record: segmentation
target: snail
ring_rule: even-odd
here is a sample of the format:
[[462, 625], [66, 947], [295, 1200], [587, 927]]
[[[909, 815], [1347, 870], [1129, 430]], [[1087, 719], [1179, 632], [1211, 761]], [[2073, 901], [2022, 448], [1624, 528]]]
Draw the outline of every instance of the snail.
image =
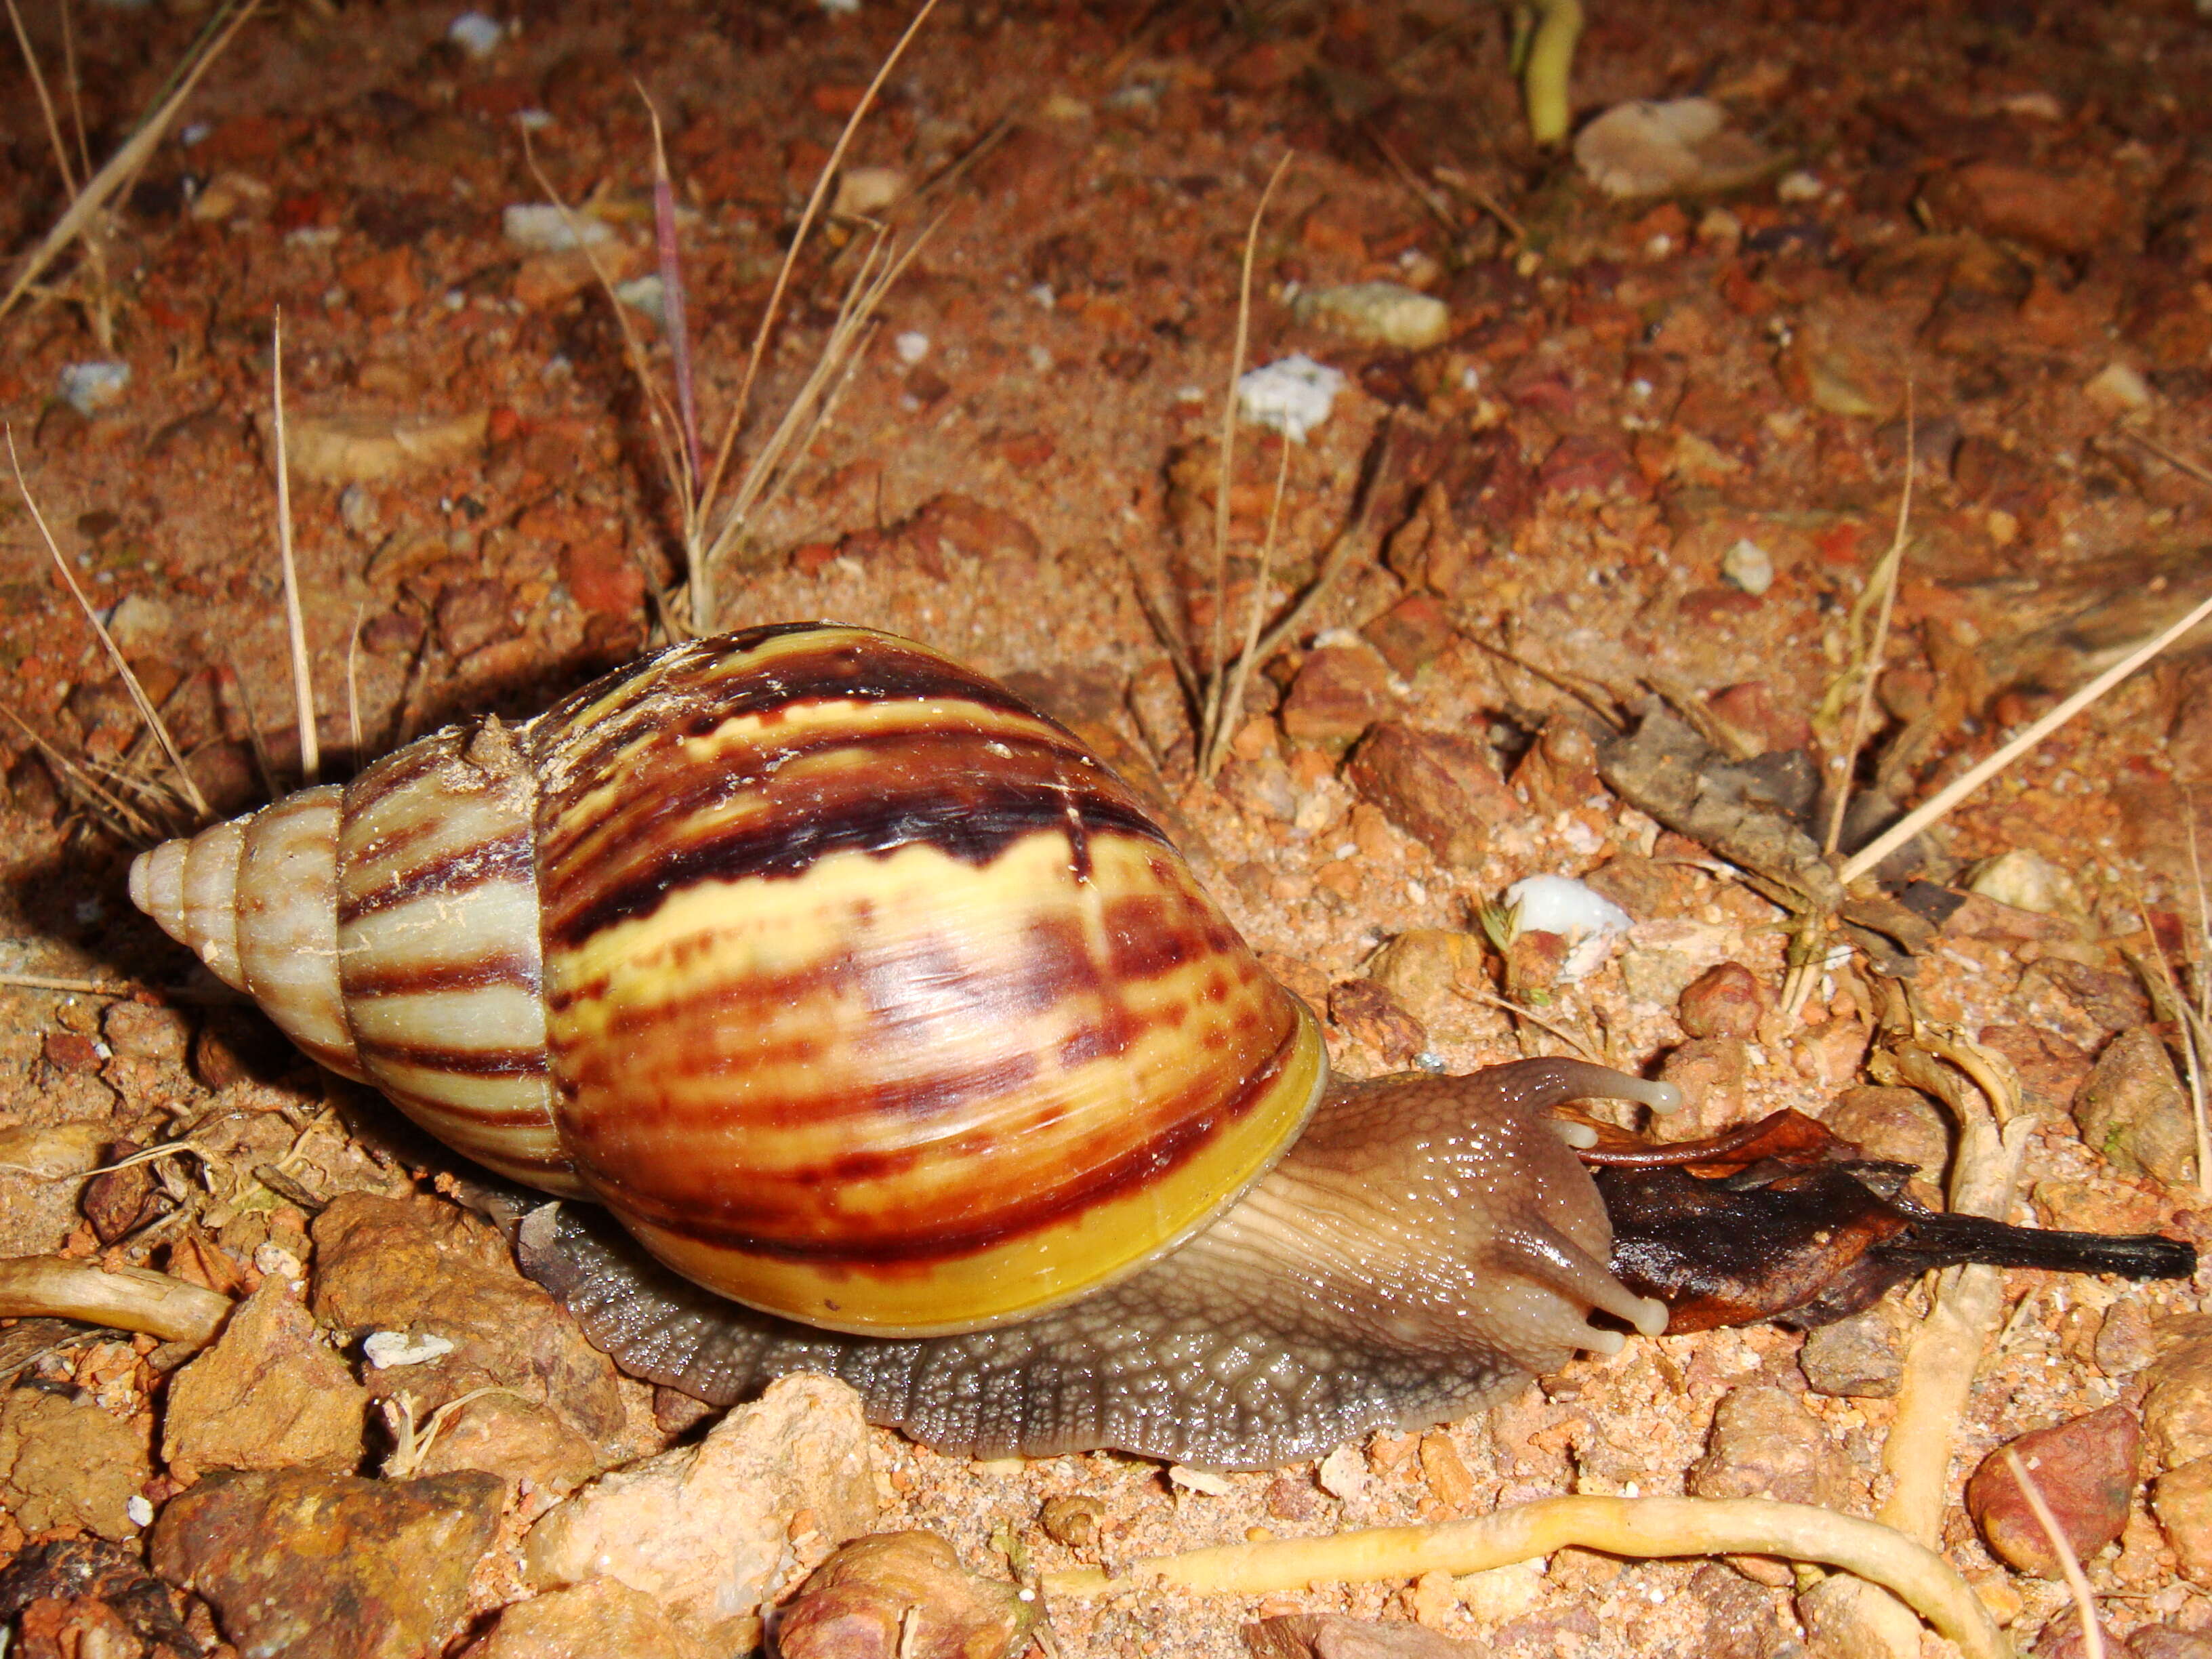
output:
[[1216, 1468], [1261, 1468], [1319, 1453], [1369, 1429], [1431, 1425], [1498, 1401], [1581, 1350], [1617, 1352], [1624, 1338], [1594, 1314], [1656, 1334], [1667, 1311], [1612, 1277], [1607, 1214], [1549, 1106], [1593, 1097], [1668, 1105], [1674, 1089], [1575, 1060], [1528, 1060], [1460, 1077], [1332, 1079], [1315, 1015], [1266, 974], [1127, 784], [1003, 686], [924, 646], [854, 627], [793, 623], [679, 645], [642, 658], [516, 726], [488, 718], [420, 738], [338, 787], [313, 788], [138, 858], [131, 897], [325, 1067], [374, 1085], [435, 1137], [495, 1172], [560, 1200], [591, 1200], [662, 1266], [642, 1262], [583, 1205], [544, 1204], [519, 1224], [520, 1259], [627, 1370], [723, 1404], [799, 1368], [844, 1376], [874, 1417], [943, 1449], [980, 1456], [1110, 1447]]

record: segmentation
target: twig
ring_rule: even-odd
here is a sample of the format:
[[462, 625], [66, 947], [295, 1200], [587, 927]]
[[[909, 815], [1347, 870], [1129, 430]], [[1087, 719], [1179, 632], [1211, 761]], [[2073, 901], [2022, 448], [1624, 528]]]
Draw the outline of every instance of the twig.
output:
[[[2204, 1036], [2203, 1022], [2184, 994], [2147, 908], [2138, 894], [2136, 901], [2157, 972], [2155, 979], [2130, 952], [2130, 956], [2155, 1001], [2167, 1002], [2175, 1013], [2187, 1070], [2191, 1103], [2200, 1194], [2212, 1194], [2212, 1171], [2208, 1171], [2208, 1161], [2212, 1161], [2212, 1138], [2208, 1137], [2206, 1093], [2203, 1049]], [[2192, 819], [2190, 840], [2193, 864], [2195, 851]]]
[[2166, 464], [2203, 483], [2212, 485], [2212, 471], [2196, 460], [2131, 428], [2123, 428], [2118, 430], [2118, 435], [2135, 444]]
[[6, 442], [16, 486], [48, 550], [52, 562], [125, 684], [143, 720], [155, 736], [175, 773], [185, 799], [203, 818], [212, 816], [209, 805], [191, 776], [168, 730], [136, 675], [95, 612], [61, 552], [22, 474], [11, 427], [5, 428]]
[[1217, 708], [1212, 730], [1202, 734], [1200, 776], [1210, 781], [1220, 769], [1225, 748], [1238, 726], [1250, 672], [1258, 657], [1258, 639], [1266, 609], [1267, 596], [1286, 484], [1291, 448], [1287, 437], [1281, 446], [1279, 463], [1272, 495], [1267, 529], [1261, 547], [1243, 646], [1234, 663], [1216, 670], [1217, 677], [1227, 672], [1230, 680], [1225, 697]]
[[365, 603], [358, 604], [349, 628], [346, 661], [347, 702], [352, 767], [357, 771], [365, 763], [363, 729], [361, 716], [358, 672], [358, 652]]
[[1524, 1020], [1562, 1040], [1582, 1058], [1595, 1064], [1605, 1063], [1581, 1038], [1565, 1028], [1550, 1021], [1523, 1006], [1493, 994], [1455, 983], [1451, 988], [1456, 994], [1471, 1000], [1500, 1010], [1518, 1019]]
[[46, 1316], [67, 1318], [151, 1334], [165, 1340], [203, 1346], [213, 1340], [231, 1310], [229, 1297], [151, 1269], [126, 1267], [105, 1271], [89, 1261], [54, 1256], [24, 1256], [0, 1260], [0, 1317]]
[[2041, 740], [2209, 617], [2212, 617], [2212, 598], [2209, 598], [2163, 632], [2101, 673], [1989, 757], [1948, 785], [1847, 860], [1838, 873], [1846, 886], [1874, 871], [1887, 858]]
[[125, 998], [135, 995], [135, 988], [87, 980], [5, 972], [0, 972], [0, 987]]
[[697, 420], [693, 368], [689, 348], [685, 304], [673, 190], [667, 163], [663, 131], [657, 110], [641, 83], [637, 88], [652, 122], [653, 145], [653, 196], [657, 259], [662, 283], [662, 326], [670, 349], [684, 455], [695, 487], [703, 467]]
[[1433, 1570], [1460, 1575], [1540, 1558], [1571, 1546], [1638, 1559], [1715, 1554], [1757, 1554], [1826, 1564], [1883, 1585], [1899, 1595], [1972, 1659], [2008, 1659], [2009, 1650], [1991, 1617], [1959, 1574], [1940, 1555], [1882, 1525], [1814, 1506], [1758, 1498], [1582, 1497], [1545, 1498], [1473, 1519], [1432, 1525], [1363, 1529], [1329, 1536], [1212, 1547], [1135, 1561], [1117, 1578], [1090, 1568], [1047, 1574], [1048, 1593], [1084, 1597], [1158, 1583], [1247, 1595], [1292, 1591], [1316, 1583], [1409, 1580]]
[[284, 602], [304, 784], [312, 787], [319, 781], [320, 763], [318, 724], [298, 587], [289, 487], [289, 457], [285, 422], [280, 308], [272, 322], [272, 405], [275, 441], [279, 546]]

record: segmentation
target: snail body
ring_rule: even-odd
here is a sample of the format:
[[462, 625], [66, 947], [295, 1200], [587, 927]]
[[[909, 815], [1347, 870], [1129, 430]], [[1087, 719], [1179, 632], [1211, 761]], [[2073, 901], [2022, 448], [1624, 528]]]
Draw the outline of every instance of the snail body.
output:
[[561, 1199], [592, 1199], [673, 1273], [644, 1279], [569, 1206], [524, 1223], [521, 1255], [625, 1368], [720, 1401], [799, 1367], [847, 1375], [878, 1415], [948, 1449], [1036, 1454], [1103, 1444], [1225, 1465], [1259, 1466], [1323, 1449], [1367, 1427], [1454, 1416], [1583, 1348], [1619, 1344], [1587, 1322], [1592, 1308], [1654, 1330], [1665, 1316], [1606, 1272], [1610, 1231], [1594, 1187], [1539, 1108], [1584, 1095], [1653, 1099], [1659, 1086], [1565, 1061], [1364, 1085], [1330, 1081], [1314, 1016], [1268, 978], [1128, 787], [1002, 686], [923, 647], [862, 629], [803, 623], [750, 630], [655, 653], [514, 727], [489, 719], [422, 738], [339, 787], [314, 788], [140, 858], [132, 898], [325, 1066], [374, 1085], [431, 1133], [495, 1172]]

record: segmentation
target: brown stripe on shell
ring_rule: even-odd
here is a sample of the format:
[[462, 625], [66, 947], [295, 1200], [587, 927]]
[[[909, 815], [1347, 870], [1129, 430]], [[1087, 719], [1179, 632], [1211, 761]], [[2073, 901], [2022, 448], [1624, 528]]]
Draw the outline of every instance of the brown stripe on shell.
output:
[[385, 1061], [467, 1077], [543, 1076], [548, 1066], [543, 1048], [471, 1048], [448, 1045], [399, 1042], [356, 1034], [357, 1049], [366, 1061]]
[[337, 908], [341, 927], [424, 896], [453, 896], [493, 881], [528, 881], [535, 876], [535, 862], [527, 830], [519, 830], [507, 837], [441, 855], [382, 881], [369, 890], [343, 896]]
[[[1297, 1032], [1294, 1024], [1268, 1061], [1224, 1099], [1205, 1099], [1196, 1088], [1163, 1103], [1166, 1126], [1134, 1149], [1084, 1170], [1083, 1177], [970, 1221], [915, 1213], [897, 1228], [860, 1240], [801, 1238], [747, 1228], [743, 1182], [732, 1182], [713, 1218], [698, 1203], [669, 1206], [629, 1190], [609, 1192], [629, 1214], [699, 1243], [781, 1259], [835, 1264], [926, 1263], [991, 1248], [1047, 1227], [1120, 1194], [1185, 1162], [1262, 1099], [1293, 1052]], [[833, 1165], [816, 1173], [817, 1184], [840, 1178]]]
[[537, 957], [514, 951], [500, 951], [471, 960], [356, 968], [348, 973], [346, 995], [355, 1000], [478, 989], [503, 985], [533, 991], [539, 988], [540, 975]]
[[1072, 819], [1081, 824], [1086, 839], [1108, 832], [1165, 842], [1164, 835], [1127, 792], [1097, 771], [1041, 782], [1030, 762], [1055, 756], [1053, 750], [990, 757], [994, 775], [975, 762], [973, 737], [955, 731], [893, 735], [880, 742], [825, 741], [817, 752], [848, 751], [868, 756], [873, 765], [814, 771], [785, 769], [766, 782], [767, 809], [714, 830], [684, 835], [697, 809], [744, 787], [748, 780], [716, 777], [675, 795], [664, 811], [661, 791], [640, 788], [652, 801], [622, 845], [625, 870], [595, 862], [573, 873], [547, 860], [545, 940], [556, 948], [579, 945], [603, 928], [650, 914], [672, 893], [698, 882], [799, 877], [825, 855], [852, 850], [880, 856], [925, 843], [971, 866], [989, 864], [1013, 842], [1041, 830], [1065, 830]]

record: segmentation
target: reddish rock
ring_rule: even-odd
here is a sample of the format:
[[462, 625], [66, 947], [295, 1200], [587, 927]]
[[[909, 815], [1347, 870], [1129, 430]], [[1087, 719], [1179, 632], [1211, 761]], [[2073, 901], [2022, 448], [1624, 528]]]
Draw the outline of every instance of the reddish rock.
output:
[[1455, 629], [1443, 605], [1431, 596], [1416, 593], [1403, 599], [1360, 629], [1361, 635], [1380, 652], [1392, 670], [1401, 677], [1409, 678], [1442, 653], [1454, 638]]
[[2130, 228], [2128, 202], [2107, 169], [2067, 173], [1996, 161], [1978, 161], [1942, 174], [1928, 187], [1928, 199], [1939, 213], [1966, 222], [1988, 235], [2027, 243], [2045, 252], [2065, 254], [2092, 254], [2123, 236]]
[[1575, 434], [1561, 440], [1538, 468], [1538, 489], [1544, 496], [1570, 500], [1650, 500], [1651, 490], [1627, 448], [1614, 439]]
[[2070, 1109], [2085, 1143], [2124, 1172], [2150, 1174], [2171, 1188], [2190, 1180], [2196, 1158], [2194, 1119], [2190, 1099], [2157, 1029], [2145, 1024], [2121, 1034], [2109, 1044], [2081, 1087]]
[[2012, 1064], [2032, 1107], [2043, 1113], [2063, 1111], [2091, 1071], [2092, 1060], [2087, 1052], [2050, 1031], [2027, 1025], [2006, 1024], [1982, 1028], [1979, 1042], [2001, 1054]]
[[1029, 1645], [1037, 1607], [1016, 1585], [967, 1571], [949, 1543], [931, 1532], [900, 1532], [862, 1537], [843, 1546], [809, 1577], [781, 1608], [776, 1628], [777, 1649], [788, 1659], [1010, 1659]]
[[2104, 1030], [2117, 1032], [2143, 1025], [2150, 1018], [2150, 1004], [2140, 984], [2131, 975], [2091, 966], [2058, 956], [2046, 956], [2033, 963], [2021, 976], [2020, 993], [2023, 999], [2031, 996], [2044, 984], [2059, 991], [2082, 1015]]
[[[1753, 1497], [1839, 1509], [1849, 1492], [1843, 1458], [1823, 1427], [1795, 1396], [1772, 1386], [1747, 1385], [1731, 1389], [1717, 1404], [1706, 1454], [1687, 1471], [1685, 1486], [1692, 1495], [1711, 1499]], [[1737, 1563], [1763, 1583], [1788, 1583], [1790, 1571], [1780, 1563], [1759, 1558]]]
[[2154, 1488], [2151, 1508], [2175, 1552], [2179, 1571], [2184, 1577], [2198, 1585], [2212, 1586], [2212, 1455], [2188, 1462], [2160, 1477]]
[[453, 657], [462, 657], [507, 635], [514, 627], [510, 596], [503, 584], [489, 577], [447, 584], [441, 592], [434, 608], [434, 620], [441, 644]]
[[1659, 1078], [1681, 1089], [1686, 1121], [1711, 1124], [1722, 1115], [1720, 1109], [1709, 1112], [1707, 1108], [1729, 1109], [1739, 1097], [1748, 1073], [1749, 1062], [1745, 1042], [1731, 1036], [1692, 1040], [1672, 1049], [1662, 1060]]
[[355, 1382], [347, 1364], [319, 1338], [310, 1314], [282, 1279], [271, 1276], [233, 1313], [218, 1342], [179, 1373], [170, 1385], [164, 1419], [163, 1458], [198, 1467], [268, 1469], [298, 1467], [341, 1473], [360, 1464], [368, 1393]]
[[1394, 824], [1424, 842], [1443, 863], [1465, 867], [1479, 862], [1491, 831], [1521, 815], [1521, 805], [1493, 767], [1484, 745], [1455, 734], [1428, 731], [1400, 722], [1386, 721], [1376, 726], [1351, 757], [1346, 776], [1360, 796], [1381, 809]]
[[616, 1655], [643, 1659], [709, 1659], [711, 1650], [671, 1620], [653, 1598], [613, 1578], [601, 1578], [569, 1589], [551, 1591], [505, 1608], [490, 1632], [463, 1651], [463, 1659], [612, 1659]]
[[2144, 1379], [2148, 1386], [2142, 1407], [2146, 1448], [2155, 1468], [2164, 1470], [2212, 1456], [2212, 1334], [2207, 1334], [2200, 1322], [2194, 1322], [2187, 1334], [2151, 1366]]
[[1940, 1180], [1949, 1159], [1950, 1132], [1948, 1121], [1926, 1097], [1910, 1088], [1864, 1085], [1846, 1090], [1820, 1115], [1824, 1124], [1836, 1135], [1861, 1147], [1869, 1158], [1912, 1164], [1930, 1179]]
[[1731, 586], [1699, 588], [1682, 597], [1675, 609], [1680, 623], [1690, 628], [1705, 629], [1728, 625], [1735, 620], [1755, 615], [1762, 606], [1760, 598]]
[[424, 295], [414, 248], [403, 245], [365, 256], [338, 269], [337, 281], [356, 309], [367, 313], [397, 313], [420, 304]]
[[2054, 1579], [2063, 1576], [2060, 1562], [2006, 1459], [2008, 1451], [2016, 1455], [2045, 1501], [2077, 1559], [2085, 1560], [2121, 1536], [2136, 1485], [2142, 1427], [2127, 1408], [2115, 1404], [2061, 1424], [2030, 1432], [1985, 1456], [1966, 1486], [1966, 1504], [1993, 1551], [2015, 1568], [2036, 1577]]
[[17, 1388], [0, 1401], [0, 1507], [22, 1528], [34, 1533], [64, 1526], [82, 1528], [113, 1540], [131, 1538], [138, 1530], [126, 1507], [150, 1477], [145, 1446], [131, 1427], [88, 1401], [82, 1403], [36, 1389]]
[[1373, 646], [1355, 635], [1338, 635], [1310, 653], [1291, 686], [1280, 712], [1285, 732], [1295, 741], [1324, 744], [1346, 744], [1397, 710], [1389, 665]]
[[286, 1659], [416, 1659], [453, 1636], [466, 1610], [469, 1577], [497, 1532], [504, 1486], [495, 1475], [470, 1472], [409, 1482], [293, 1471], [216, 1474], [169, 1501], [152, 1531], [151, 1561], [162, 1579], [201, 1595], [213, 1606], [224, 1634], [241, 1652], [284, 1656]]
[[1803, 750], [1813, 741], [1810, 722], [1801, 711], [1778, 707], [1772, 688], [1764, 680], [1735, 684], [1713, 695], [1708, 702], [1708, 713], [1724, 733], [1746, 754], [1755, 755]]
[[1551, 816], [1582, 805], [1604, 793], [1598, 773], [1595, 742], [1583, 722], [1571, 715], [1555, 714], [1549, 718], [1512, 773], [1511, 783], [1539, 815]]
[[1683, 991], [1678, 1003], [1678, 1018], [1685, 1030], [1693, 1038], [1721, 1036], [1744, 1039], [1753, 1036], [1769, 1001], [1755, 976], [1741, 963], [1722, 963], [1703, 973]]
[[1349, 1037], [1373, 1051], [1393, 1069], [1402, 1069], [1427, 1045], [1427, 1034], [1421, 1023], [1406, 1010], [1387, 988], [1370, 978], [1343, 981], [1331, 989], [1328, 1004], [1329, 1021]]
[[645, 604], [645, 574], [617, 531], [608, 530], [599, 533], [585, 533], [564, 544], [561, 556], [562, 577], [578, 607], [587, 613], [623, 617], [637, 616]]

